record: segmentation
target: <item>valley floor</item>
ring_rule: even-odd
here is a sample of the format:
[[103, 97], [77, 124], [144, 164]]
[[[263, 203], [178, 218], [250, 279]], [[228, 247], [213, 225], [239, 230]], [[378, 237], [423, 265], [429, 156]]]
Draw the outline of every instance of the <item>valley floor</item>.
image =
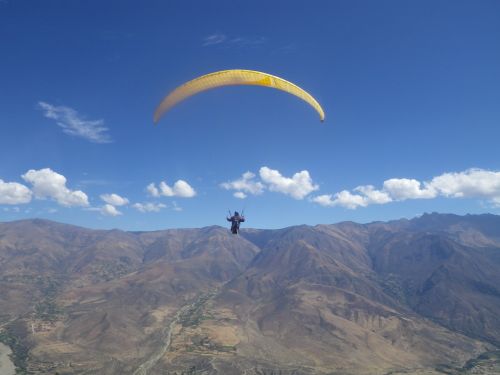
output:
[[14, 375], [15, 373], [15, 368], [9, 356], [12, 353], [9, 347], [1, 343], [0, 344], [0, 374], [5, 375]]

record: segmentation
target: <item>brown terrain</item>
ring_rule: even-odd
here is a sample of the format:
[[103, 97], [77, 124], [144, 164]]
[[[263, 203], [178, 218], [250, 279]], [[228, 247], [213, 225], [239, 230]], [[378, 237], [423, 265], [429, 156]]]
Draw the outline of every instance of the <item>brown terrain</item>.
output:
[[348, 222], [333, 225], [299, 226], [275, 230], [245, 229], [237, 237], [220, 227], [142, 232], [92, 230], [39, 219], [0, 223], [0, 341], [11, 347], [18, 374], [246, 374], [250, 375], [371, 374], [377, 375], [500, 374], [500, 217], [492, 215], [455, 215], [427, 214], [415, 219], [359, 224]]

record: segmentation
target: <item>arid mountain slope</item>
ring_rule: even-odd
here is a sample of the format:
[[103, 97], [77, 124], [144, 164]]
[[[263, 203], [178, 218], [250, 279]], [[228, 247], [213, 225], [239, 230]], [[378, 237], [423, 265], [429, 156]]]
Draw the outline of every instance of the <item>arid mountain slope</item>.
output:
[[500, 219], [489, 214], [479, 217], [471, 216], [461, 219], [453, 215], [427, 215], [410, 223], [406, 229], [392, 234], [383, 241], [377, 240], [368, 248], [373, 261], [373, 268], [382, 279], [387, 292], [410, 307], [416, 312], [454, 330], [500, 345], [500, 262]]
[[48, 374], [162, 374], [348, 374], [429, 373], [471, 371], [483, 362], [494, 363], [496, 354], [479, 354], [499, 349], [500, 327], [500, 217], [492, 215], [466, 216], [431, 214], [414, 219], [364, 225], [348, 222], [331, 225], [300, 226], [274, 230], [246, 229], [237, 237], [220, 227], [149, 232], [97, 231], [41, 220], [0, 223], [0, 338], [14, 349], [18, 366], [31, 373]]

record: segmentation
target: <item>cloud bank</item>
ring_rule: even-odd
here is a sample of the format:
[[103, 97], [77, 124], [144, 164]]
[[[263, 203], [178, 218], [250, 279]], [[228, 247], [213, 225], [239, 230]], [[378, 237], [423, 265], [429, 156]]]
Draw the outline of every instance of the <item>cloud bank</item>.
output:
[[[143, 213], [158, 212], [168, 206], [164, 204], [147, 202], [131, 204], [129, 199], [116, 193], [108, 193], [100, 194], [99, 198], [105, 203], [101, 205], [90, 205], [88, 195], [82, 191], [70, 189], [67, 185], [67, 178], [49, 168], [37, 169], [31, 169], [21, 176], [27, 185], [16, 182], [6, 182], [0, 178], [0, 205], [17, 205], [30, 203], [33, 198], [44, 200], [51, 200], [62, 206], [69, 207], [82, 207], [89, 211], [98, 212], [103, 215], [112, 217], [124, 214], [119, 208], [129, 206]], [[170, 187], [164, 180], [157, 186], [153, 183], [149, 184], [146, 189], [149, 195], [156, 197], [163, 196], [189, 198], [196, 196], [196, 192], [185, 180], [178, 180]], [[19, 207], [3, 207], [3, 212], [20, 212]], [[184, 210], [173, 200], [170, 207], [174, 211], [180, 211]], [[55, 208], [49, 208], [50, 213], [56, 212]]]
[[291, 177], [285, 177], [278, 171], [264, 166], [259, 169], [259, 175], [260, 181], [256, 179], [257, 176], [253, 173], [248, 171], [243, 174], [241, 178], [232, 181], [221, 183], [220, 187], [226, 190], [235, 190], [234, 197], [242, 199], [246, 198], [248, 194], [255, 195], [261, 194], [266, 190], [279, 193], [290, 196], [295, 199], [299, 200], [303, 199], [312, 192], [319, 189], [318, 185], [313, 183], [312, 179], [308, 171], [304, 170], [296, 173]]
[[310, 200], [322, 206], [333, 207], [338, 206], [353, 209], [374, 204], [385, 204], [391, 202], [412, 199], [431, 199], [439, 197], [456, 198], [473, 198], [484, 199], [496, 206], [500, 206], [500, 172], [484, 170], [484, 169], [473, 168], [460, 172], [445, 173], [435, 177], [428, 181], [421, 182], [415, 179], [401, 178], [392, 178], [384, 181], [381, 189], [377, 190], [371, 185], [358, 186], [351, 191], [346, 190], [333, 194], [318, 195]]

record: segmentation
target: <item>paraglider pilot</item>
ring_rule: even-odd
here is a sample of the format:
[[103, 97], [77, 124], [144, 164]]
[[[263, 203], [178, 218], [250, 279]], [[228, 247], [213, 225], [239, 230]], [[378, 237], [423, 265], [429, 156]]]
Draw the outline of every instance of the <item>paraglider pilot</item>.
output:
[[226, 219], [231, 222], [231, 230], [232, 234], [238, 234], [239, 230], [240, 223], [245, 221], [245, 217], [242, 215], [240, 215], [236, 210], [233, 215], [229, 217], [229, 215]]

